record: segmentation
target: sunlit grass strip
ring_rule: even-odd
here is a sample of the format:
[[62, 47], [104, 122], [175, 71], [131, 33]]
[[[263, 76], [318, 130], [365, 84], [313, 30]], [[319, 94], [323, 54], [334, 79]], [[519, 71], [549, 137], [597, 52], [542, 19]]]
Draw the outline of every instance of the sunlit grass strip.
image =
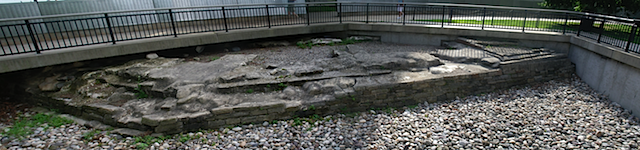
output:
[[[566, 30], [577, 31], [580, 24], [579, 22], [567, 22], [566, 29], [564, 26], [565, 21], [544, 21], [528, 20], [523, 24], [527, 28], [539, 28], [543, 29]], [[629, 36], [632, 26], [628, 25], [620, 24], [604, 24], [603, 29], [603, 35], [620, 40], [627, 41]], [[524, 20], [485, 20], [484, 24], [486, 25], [507, 26], [522, 27]], [[445, 23], [473, 24], [481, 24], [484, 23], [480, 20], [444, 20]], [[413, 20], [416, 21], [439, 22], [444, 22], [440, 19], [432, 19], [430, 20]], [[600, 23], [594, 23], [593, 26], [596, 30], [600, 27]], [[634, 40], [634, 43], [640, 43], [640, 42]], [[591, 32], [597, 33], [597, 31], [593, 31]]]

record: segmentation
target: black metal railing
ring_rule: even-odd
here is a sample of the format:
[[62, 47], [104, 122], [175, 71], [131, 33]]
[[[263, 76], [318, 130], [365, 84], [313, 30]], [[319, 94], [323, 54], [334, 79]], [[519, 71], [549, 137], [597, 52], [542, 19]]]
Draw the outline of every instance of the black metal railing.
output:
[[[308, 25], [322, 23], [342, 23], [347, 22], [409, 24], [424, 25], [435, 28], [454, 27], [468, 27], [484, 30], [488, 29], [497, 30], [512, 30], [522, 32], [540, 31], [574, 35], [588, 38], [600, 43], [611, 45], [633, 53], [640, 53], [640, 39], [636, 38], [638, 28], [638, 20], [577, 12], [554, 10], [476, 5], [425, 3], [378, 3], [334, 2], [332, 3], [312, 3], [276, 4], [233, 5], [154, 9], [127, 11], [88, 13], [9, 19], [0, 19], [0, 46], [2, 51], [0, 56], [28, 53], [39, 53], [45, 51], [72, 47], [105, 43], [115, 43], [122, 41], [167, 36], [177, 36], [185, 34], [208, 32], [227, 32], [231, 30], [254, 28], [270, 28], [276, 26], [299, 25]], [[398, 13], [398, 9], [403, 9], [403, 14]]]

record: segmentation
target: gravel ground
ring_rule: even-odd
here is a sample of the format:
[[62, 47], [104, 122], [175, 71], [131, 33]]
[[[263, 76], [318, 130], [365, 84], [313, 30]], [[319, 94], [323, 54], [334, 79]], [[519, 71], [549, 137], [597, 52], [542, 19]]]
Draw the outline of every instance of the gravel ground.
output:
[[[150, 149], [254, 149], [258, 148], [277, 149], [436, 149], [564, 149], [638, 149], [640, 138], [639, 120], [615, 103], [610, 102], [606, 97], [595, 92], [578, 78], [574, 78], [560, 81], [553, 81], [480, 95], [462, 98], [449, 102], [428, 104], [427, 103], [395, 109], [388, 108], [350, 114], [339, 114], [328, 116], [315, 116], [218, 129], [152, 138], [132, 137], [124, 137], [104, 131], [100, 131], [73, 124], [52, 128], [45, 125], [31, 129], [35, 133], [22, 139], [0, 135], [0, 150], [5, 147], [9, 149], [131, 149], [144, 147]], [[306, 62], [316, 59], [328, 57], [331, 51], [339, 46], [316, 46], [311, 49], [300, 49], [295, 46], [244, 50], [238, 53], [250, 53], [262, 56], [257, 63]], [[398, 51], [413, 52], [429, 52], [437, 47], [363, 42], [354, 45], [377, 48], [371, 49], [373, 53]], [[211, 56], [199, 56], [204, 61]], [[5, 130], [0, 125], [0, 133]]]
[[[637, 149], [640, 136], [639, 120], [615, 103], [610, 102], [606, 97], [595, 92], [579, 79], [575, 78], [558, 81], [553, 81], [480, 95], [457, 99], [451, 102], [424, 104], [397, 109], [372, 110], [355, 114], [338, 114], [329, 116], [304, 118], [227, 128], [174, 135], [163, 140], [156, 138], [157, 142], [149, 142], [148, 149], [241, 149], [245, 148], [298, 149], [457, 149], [465, 148], [478, 149], [562, 149]], [[83, 138], [87, 133], [95, 131], [73, 124], [57, 128], [36, 128], [34, 134], [22, 140], [3, 138], [3, 145], [11, 149], [65, 148], [70, 149], [129, 149], [136, 148], [134, 143], [141, 138], [123, 137], [103, 131], [90, 138]]]

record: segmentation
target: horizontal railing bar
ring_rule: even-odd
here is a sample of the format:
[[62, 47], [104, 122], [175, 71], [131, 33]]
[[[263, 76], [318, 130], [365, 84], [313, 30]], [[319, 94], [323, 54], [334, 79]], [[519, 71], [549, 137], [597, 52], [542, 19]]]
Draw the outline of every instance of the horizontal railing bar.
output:
[[[0, 56], [34, 52], [34, 48], [44, 50], [56, 49], [113, 42], [165, 36], [174, 36], [194, 33], [231, 30], [302, 24], [334, 22], [343, 22], [343, 16], [347, 16], [351, 13], [364, 13], [359, 9], [353, 10], [353, 8], [362, 8], [367, 7], [367, 20], [349, 18], [344, 21], [351, 22], [386, 22], [390, 20], [379, 19], [369, 20], [369, 7], [382, 8], [372, 12], [381, 12], [396, 11], [397, 2], [375, 2], [371, 3], [355, 2], [312, 2], [310, 3], [251, 4], [163, 8], [136, 10], [99, 12], [5, 19], [0, 19], [0, 23], [4, 21], [13, 21], [17, 24], [0, 25], [3, 31], [8, 31], [9, 35], [4, 35], [2, 39], [11, 39], [12, 42], [6, 41], [1, 45], [15, 46], [16, 51], [8, 49], [12, 52]], [[601, 33], [588, 29], [577, 28], [574, 23], [583, 24], [585, 18], [599, 22], [605, 20], [610, 24], [637, 27], [638, 20], [596, 14], [559, 10], [480, 5], [433, 3], [401, 3], [407, 5], [406, 8], [428, 8], [427, 13], [434, 12], [433, 14], [442, 15], [442, 20], [437, 22], [431, 21], [421, 22], [414, 19], [407, 21], [404, 15], [402, 20], [391, 21], [390, 23], [415, 24], [434, 24], [442, 27], [447, 26], [455, 26], [503, 29], [515, 29], [524, 31], [535, 31], [566, 32], [593, 39], [604, 34], [603, 43], [618, 47], [622, 47], [615, 42], [633, 42], [622, 40], [618, 41], [620, 37], [609, 37], [607, 32]], [[293, 4], [296, 10], [306, 8], [306, 21], [296, 20], [275, 21], [272, 25], [269, 16], [286, 15], [284, 14], [266, 14], [268, 20], [264, 21], [262, 10], [274, 8], [287, 8]], [[329, 4], [335, 7], [340, 6], [337, 18], [312, 18], [309, 12], [310, 5], [320, 5]], [[479, 11], [486, 11], [491, 12], [491, 22], [484, 16], [482, 26], [477, 24], [451, 21], [468, 19], [477, 20], [480, 16]], [[538, 27], [539, 21], [546, 22], [559, 20], [565, 22], [561, 29]], [[93, 38], [104, 38], [106, 28], [111, 34], [116, 33], [117, 39], [112, 35], [111, 40], [100, 40], [96, 42]], [[518, 23], [505, 23], [493, 25], [494, 17], [498, 17], [498, 20], [510, 20]], [[171, 20], [156, 18], [147, 18], [151, 15], [170, 15]], [[60, 31], [52, 30], [42, 30], [42, 26], [57, 25]], [[57, 38], [53, 41], [48, 41], [46, 36], [53, 35]], [[204, 14], [212, 12], [222, 12], [222, 19], [219, 15]], [[627, 32], [618, 30], [612, 32], [627, 34]], [[230, 18], [244, 18], [239, 20], [235, 19], [228, 24]], [[42, 38], [45, 45], [38, 47]], [[224, 12], [231, 13], [235, 12], [241, 14], [234, 14], [230, 16]], [[425, 19], [439, 19], [439, 15], [434, 18], [422, 18]], [[600, 30], [604, 29], [604, 24], [600, 24]], [[38, 19], [52, 19], [51, 21], [37, 20]], [[343, 13], [343, 6], [349, 11]], [[53, 47], [48, 47], [47, 42], [51, 43]], [[106, 17], [95, 17], [95, 15], [103, 15]], [[325, 12], [317, 12], [322, 16]], [[535, 19], [535, 27], [531, 24]], [[187, 14], [186, 18], [180, 14]], [[636, 48], [630, 51], [637, 52]], [[115, 24], [108, 21], [112, 19]], [[180, 31], [175, 31], [177, 26]], [[109, 19], [105, 19], [109, 13]], [[269, 21], [269, 25], [263, 24]], [[573, 23], [567, 26], [567, 22]], [[31, 43], [27, 38], [31, 37]], [[62, 38], [60, 41], [57, 34]], [[54, 41], [58, 42], [56, 47]], [[416, 13], [414, 9], [414, 18]], [[25, 28], [29, 29], [28, 33]]]
[[[287, 6], [290, 3], [268, 4], [264, 3], [266, 4], [251, 4], [229, 5], [210, 5], [206, 6], [184, 7], [177, 7], [163, 8], [145, 9], [135, 10], [113, 11], [94, 12], [88, 13], [80, 13], [70, 14], [52, 15], [33, 17], [14, 18], [6, 19], [0, 19], [0, 22], [11, 21], [20, 21], [38, 19], [56, 18], [65, 17], [81, 16], [92, 15], [101, 15], [106, 13], [110, 14], [119, 13], [144, 12], [142, 11], [159, 11], [164, 10], [169, 11], [167, 10], [186, 9], [211, 8], [216, 7], [231, 7], [252, 6], [277, 5]], [[295, 3], [296, 5], [300, 5], [307, 4], [307, 3]], [[315, 4], [313, 3], [309, 3], [310, 4]]]
[[[106, 13], [110, 14], [117, 13], [127, 13], [134, 12], [153, 11], [157, 11], [175, 9], [173, 10], [186, 9], [211, 8], [216, 7], [231, 7], [254, 6], [259, 7], [267, 5], [277, 6], [278, 5], [285, 6], [291, 4], [289, 3], [268, 4], [251, 4], [229, 5], [213, 5], [207, 6], [185, 7], [158, 8], [152, 9], [131, 10], [119, 11], [107, 11], [101, 12], [81, 13], [71, 14], [53, 15], [33, 17], [14, 18], [6, 19], [0, 19], [0, 22], [13, 21], [20, 21], [38, 19], [56, 18], [65, 17], [81, 16], [92, 15], [101, 15]], [[567, 13], [587, 16], [599, 18], [604, 18], [616, 20], [627, 21], [631, 22], [640, 21], [639, 19], [633, 19], [611, 16], [589, 13], [571, 11], [547, 9], [531, 8], [509, 7], [503, 6], [481, 5], [461, 4], [439, 3], [412, 3], [408, 2], [403, 4], [413, 5], [434, 6], [462, 7], [479, 8], [499, 9], [520, 10], [535, 11], [548, 12]], [[368, 3], [360, 2], [308, 2], [306, 3], [294, 3], [294, 5], [315, 4], [340, 4], [338, 3], [347, 4], [360, 4], [365, 5]], [[368, 4], [380, 4], [395, 5], [400, 3], [394, 2], [372, 2]]]
[[[405, 4], [414, 5], [437, 6], [460, 7], [482, 8], [495, 9], [500, 9], [519, 10], [538, 11], [547, 12], [568, 13], [582, 15], [591, 16], [593, 17], [604, 18], [620, 20], [629, 21], [640, 21], [640, 19], [632, 19], [619, 17], [602, 15], [598, 14], [579, 12], [574, 11], [558, 10], [550, 9], [530, 8], [512, 7], [502, 6], [482, 5], [462, 4], [440, 3], [418, 3], [417, 3], [406, 2], [401, 4]], [[372, 2], [368, 4], [390, 4], [395, 5], [401, 3], [395, 2]], [[339, 3], [348, 3], [365, 4], [367, 3], [359, 2], [336, 2]]]

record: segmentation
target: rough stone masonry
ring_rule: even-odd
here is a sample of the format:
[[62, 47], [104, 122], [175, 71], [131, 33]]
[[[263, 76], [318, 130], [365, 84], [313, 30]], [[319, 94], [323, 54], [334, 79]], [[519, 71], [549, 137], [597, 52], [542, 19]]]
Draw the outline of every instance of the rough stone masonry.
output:
[[307, 62], [256, 65], [251, 63], [260, 56], [249, 54], [230, 54], [209, 63], [189, 62], [176, 58], [158, 58], [128, 62], [123, 65], [86, 73], [82, 77], [72, 80], [64, 80], [66, 86], [56, 88], [56, 83], [64, 81], [57, 79], [62, 77], [50, 77], [50, 84], [41, 84], [38, 95], [42, 97], [38, 103], [85, 119], [97, 121], [115, 127], [170, 134], [201, 129], [214, 129], [231, 125], [253, 123], [316, 114], [322, 115], [343, 112], [354, 112], [383, 107], [396, 107], [426, 102], [446, 101], [470, 95], [502, 89], [517, 85], [569, 77], [575, 69], [564, 54], [557, 54], [550, 50], [524, 47], [512, 42], [485, 41], [461, 38], [456, 41], [444, 42], [449, 48], [426, 53], [406, 52], [371, 53], [365, 48], [352, 45], [344, 46], [334, 50], [325, 58]]

